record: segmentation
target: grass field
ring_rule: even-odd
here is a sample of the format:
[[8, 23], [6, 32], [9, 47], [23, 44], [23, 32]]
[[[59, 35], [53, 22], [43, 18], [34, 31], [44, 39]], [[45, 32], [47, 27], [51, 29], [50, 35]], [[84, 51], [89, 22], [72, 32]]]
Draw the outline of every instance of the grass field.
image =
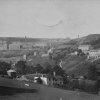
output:
[[98, 95], [88, 94], [83, 92], [71, 91], [59, 89], [51, 87], [43, 86], [44, 85], [39, 85], [40, 89], [38, 93], [25, 93], [7, 96], [0, 96], [0, 100], [100, 100], [100, 96]]

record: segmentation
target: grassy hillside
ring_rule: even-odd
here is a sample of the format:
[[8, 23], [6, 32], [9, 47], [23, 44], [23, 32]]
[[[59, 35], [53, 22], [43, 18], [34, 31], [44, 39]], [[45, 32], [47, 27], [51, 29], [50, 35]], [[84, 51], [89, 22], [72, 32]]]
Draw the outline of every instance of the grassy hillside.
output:
[[[83, 75], [87, 74], [87, 71], [89, 66], [89, 62], [86, 61], [86, 56], [73, 56], [69, 55], [70, 53], [71, 51], [72, 53], [74, 48], [75, 49], [79, 46], [77, 45], [84, 44], [90, 44], [95, 48], [99, 48], [100, 46], [100, 34], [93, 34], [77, 39], [73, 39], [70, 41], [69, 42], [65, 39], [40, 39], [41, 40], [37, 39], [32, 39], [37, 41], [44, 40], [50, 42], [57, 41], [55, 42], [60, 41], [61, 44], [57, 45], [55, 53], [56, 51], [58, 52], [63, 55], [64, 55], [64, 56], [63, 58], [62, 56], [63, 60], [63, 69], [69, 74], [73, 74], [77, 76], [79, 75]], [[52, 60], [51, 60], [47, 57], [42, 58], [39, 56], [36, 57], [32, 56], [32, 51], [6, 51], [8, 52], [4, 51], [2, 52], [1, 50], [0, 55], [3, 57], [9, 58], [11, 56], [20, 56], [20, 55], [22, 56], [24, 54], [31, 54], [30, 59], [33, 59], [27, 63], [30, 65], [36, 66], [34, 65], [39, 64], [40, 64], [44, 67], [45, 66], [44, 63], [46, 62], [50, 63], [50, 65], [54, 66], [54, 63], [56, 63]], [[6, 38], [4, 39], [9, 39], [13, 41], [14, 39], [19, 41], [20, 39], [21, 41], [21, 38], [15, 38], [17, 39], [13, 38], [12, 39], [10, 38]], [[96, 68], [100, 68], [99, 67], [100, 64], [96, 65], [99, 66]], [[24, 38], [22, 39], [23, 41], [24, 39]], [[69, 56], [65, 56], [66, 55], [67, 55]], [[0, 39], [2, 39], [1, 37]], [[30, 38], [29, 40], [31, 40]], [[65, 42], [66, 41], [68, 42]]]
[[66, 73], [70, 75], [74, 74], [76, 77], [79, 76], [83, 75], [87, 75], [89, 69], [91, 64], [94, 64], [97, 70], [97, 73], [98, 71], [100, 75], [100, 59], [96, 60], [97, 61], [91, 62], [87, 61], [86, 56], [68, 56], [68, 58], [67, 56], [63, 62], [63, 68], [66, 72]]
[[35, 65], [39, 64], [43, 67], [45, 68], [49, 63], [52, 67], [55, 65], [55, 61], [50, 59], [47, 57], [41, 57], [39, 56], [35, 57], [33, 56], [32, 58], [32, 56], [29, 58], [33, 60], [27, 62], [28, 65], [33, 66], [37, 66]]
[[0, 100], [100, 100], [100, 96], [99, 95], [95, 95], [82, 92], [75, 91], [71, 91], [59, 89], [51, 87], [41, 85], [37, 84], [37, 85], [40, 89], [38, 93], [23, 93], [14, 95], [0, 96]]
[[[73, 74], [77, 76], [79, 75], [83, 75], [87, 74], [87, 69], [88, 71], [89, 65], [90, 64], [87, 60], [86, 62], [86, 57], [84, 56], [74, 56], [68, 55], [70, 56], [66, 56], [63, 62], [63, 69], [69, 74]], [[67, 52], [65, 53], [68, 54], [70, 54], [70, 52], [72, 52], [76, 50], [79, 45], [84, 44], [89, 44], [93, 46], [95, 50], [96, 49], [100, 48], [100, 34], [92, 34], [84, 37], [73, 39], [68, 42], [63, 44], [64, 45], [59, 45], [58, 48], [61, 54], [64, 53], [64, 52], [69, 50], [69, 53]], [[99, 65], [100, 67], [100, 59], [96, 65], [97, 65], [97, 69], [100, 70]], [[94, 62], [97, 63], [97, 61]]]
[[79, 46], [81, 44], [89, 44], [93, 46], [95, 48], [100, 48], [100, 34], [90, 34], [92, 35], [85, 36], [83, 37], [70, 40], [67, 44], [66, 42], [66, 45], [71, 45], [75, 47]]
[[[62, 63], [63, 68], [69, 75], [72, 74], [77, 75], [75, 76], [82, 75], [83, 75], [87, 73], [88, 66], [88, 62], [86, 61], [86, 57], [84, 56], [74, 56], [68, 55], [64, 57], [63, 60], [63, 65]], [[39, 56], [34, 56], [32, 55], [32, 50], [31, 52], [29, 51], [19, 51], [21, 52], [17, 51], [11, 51], [13, 52], [8, 51], [10, 52], [4, 52], [3, 54], [7, 56], [8, 55], [10, 54], [11, 56], [15, 54], [15, 57], [10, 57], [6, 58], [8, 57], [4, 58], [0, 58], [1, 61], [6, 61], [8, 62], [13, 61], [13, 62], [18, 59], [20, 59], [20, 56], [24, 55], [22, 54], [27, 54], [31, 53], [31, 55], [28, 56], [27, 66], [28, 65], [33, 66], [37, 66], [35, 65], [39, 64], [43, 67], [48, 66], [49, 63], [53, 68], [55, 64], [55, 61], [51, 59], [48, 58], [50, 57], [42, 57], [38, 55]]]
[[19, 56], [23, 56], [24, 54], [28, 55], [33, 53], [35, 51], [33, 50], [34, 51], [30, 50], [19, 50], [21, 51], [17, 50], [9, 50], [5, 51], [0, 51], [0, 58], [7, 58]]
[[65, 58], [63, 65], [63, 69], [70, 75], [74, 74], [76, 76], [82, 75], [86, 75], [88, 70], [89, 64], [88, 60], [87, 62], [86, 60], [86, 56], [69, 56]]

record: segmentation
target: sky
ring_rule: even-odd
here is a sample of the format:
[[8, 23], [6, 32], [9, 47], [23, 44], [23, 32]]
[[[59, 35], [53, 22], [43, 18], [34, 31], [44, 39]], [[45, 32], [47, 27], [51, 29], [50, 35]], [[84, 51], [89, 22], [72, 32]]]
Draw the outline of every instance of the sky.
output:
[[79, 33], [79, 35], [80, 37], [85, 36], [89, 34], [100, 34], [100, 1], [98, 0], [0, 0], [0, 37], [25, 37], [25, 36], [33, 38], [66, 38], [68, 37], [73, 38], [77, 38]]

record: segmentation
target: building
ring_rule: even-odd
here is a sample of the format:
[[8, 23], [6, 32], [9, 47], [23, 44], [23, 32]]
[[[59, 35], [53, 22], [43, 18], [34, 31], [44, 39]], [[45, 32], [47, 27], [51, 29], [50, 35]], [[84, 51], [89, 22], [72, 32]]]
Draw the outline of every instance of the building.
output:
[[20, 42], [11, 42], [13, 43], [9, 44], [9, 50], [20, 50], [21, 48], [22, 43]]
[[2, 44], [4, 45], [0, 44], [0, 50], [7, 50], [7, 44]]
[[100, 58], [100, 50], [99, 49], [97, 50], [90, 50], [88, 53], [88, 57], [86, 58], [91, 59], [96, 59]]
[[34, 44], [34, 47], [46, 47], [47, 45], [47, 43], [43, 42], [38, 42]]
[[36, 73], [37, 74], [33, 74], [25, 75], [25, 76], [27, 79], [36, 83], [37, 82], [37, 78], [41, 78], [42, 81], [44, 85], [48, 85], [48, 79], [46, 74], [42, 74]]
[[48, 53], [48, 55], [53, 53], [54, 52], [54, 48], [53, 47], [49, 49], [47, 53]]
[[88, 53], [88, 51], [93, 49], [94, 48], [90, 45], [81, 45], [77, 48], [83, 51], [82, 52], [86, 53], [84, 54]]
[[63, 84], [63, 77], [59, 76], [55, 76], [53, 81], [53, 85], [58, 86], [62, 86]]
[[26, 62], [27, 58], [26, 54], [24, 55], [23, 56], [23, 60], [25, 60]]
[[27, 42], [22, 44], [22, 49], [28, 50], [32, 50], [34, 45], [34, 43], [32, 42]]
[[11, 69], [7, 71], [7, 73], [9, 77], [16, 78], [17, 74], [16, 76], [16, 71], [12, 69]]
[[70, 48], [73, 46], [71, 45], [63, 45], [65, 44], [57, 46], [56, 50], [57, 49], [58, 50]]
[[41, 57], [49, 57], [49, 54], [42, 54]]
[[26, 43], [22, 42], [14, 41], [16, 42], [11, 42], [13, 43], [9, 44], [9, 50], [33, 50], [33, 44], [34, 46], [33, 42], [24, 42]]
[[7, 45], [6, 41], [0, 41], [0, 50], [7, 50]]
[[9, 50], [20, 50], [20, 45], [14, 44], [10, 44], [9, 46]]
[[70, 54], [72, 55], [78, 55], [78, 52], [76, 51], [72, 53]]
[[37, 56], [37, 52], [35, 50], [34, 52], [34, 56]]

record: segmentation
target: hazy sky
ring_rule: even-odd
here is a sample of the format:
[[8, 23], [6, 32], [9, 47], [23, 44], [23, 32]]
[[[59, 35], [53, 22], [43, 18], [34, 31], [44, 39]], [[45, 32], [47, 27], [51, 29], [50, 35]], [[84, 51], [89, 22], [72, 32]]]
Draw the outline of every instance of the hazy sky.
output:
[[7, 36], [12, 37], [10, 36], [24, 37], [24, 36], [40, 38], [58, 38], [62, 37], [67, 38], [65, 37], [76, 38], [79, 33], [81, 37], [82, 36], [89, 34], [96, 34], [96, 33], [100, 34], [100, 1], [98, 0], [0, 0], [0, 36]]

